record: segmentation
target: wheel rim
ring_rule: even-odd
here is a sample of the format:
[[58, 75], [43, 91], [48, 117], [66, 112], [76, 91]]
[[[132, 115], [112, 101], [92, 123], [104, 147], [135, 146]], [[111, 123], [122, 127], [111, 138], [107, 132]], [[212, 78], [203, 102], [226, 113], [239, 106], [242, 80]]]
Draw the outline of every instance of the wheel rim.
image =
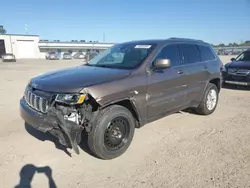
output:
[[104, 143], [106, 148], [110, 150], [116, 150], [122, 147], [127, 142], [130, 130], [130, 128], [129, 123], [127, 119], [123, 117], [117, 117], [110, 121], [105, 131], [104, 138]]
[[211, 89], [208, 94], [207, 96], [207, 100], [206, 104], [209, 111], [210, 109], [210, 111], [214, 109], [216, 105], [217, 101], [217, 94], [215, 90], [213, 89]]

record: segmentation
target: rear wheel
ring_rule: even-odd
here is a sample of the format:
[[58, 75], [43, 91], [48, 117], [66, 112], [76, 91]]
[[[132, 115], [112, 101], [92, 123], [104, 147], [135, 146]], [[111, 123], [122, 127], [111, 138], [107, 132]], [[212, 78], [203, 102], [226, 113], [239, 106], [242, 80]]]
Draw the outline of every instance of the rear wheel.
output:
[[202, 101], [198, 107], [197, 106], [196, 112], [199, 114], [203, 115], [207, 115], [212, 114], [215, 110], [217, 106], [219, 94], [218, 96], [218, 89], [215, 84], [209, 83], [205, 91]]
[[117, 157], [123, 154], [128, 148], [132, 140], [134, 135], [135, 125], [135, 120], [133, 116], [130, 111], [126, 108], [122, 106], [116, 105], [112, 105], [102, 110], [100, 114], [97, 118], [95, 125], [93, 125], [92, 129], [88, 137], [88, 145], [93, 154], [100, 158], [105, 159], [112, 159]]

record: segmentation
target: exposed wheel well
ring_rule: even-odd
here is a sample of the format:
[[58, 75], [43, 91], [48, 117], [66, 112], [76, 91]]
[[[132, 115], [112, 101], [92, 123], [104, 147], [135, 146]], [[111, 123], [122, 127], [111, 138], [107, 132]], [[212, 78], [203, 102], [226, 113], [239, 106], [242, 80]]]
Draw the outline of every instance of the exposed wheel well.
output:
[[221, 80], [218, 78], [210, 80], [210, 84], [211, 83], [215, 84], [218, 89], [219, 92], [221, 88]]
[[139, 123], [140, 121], [139, 116], [137, 112], [135, 107], [129, 99], [127, 99], [113, 103], [107, 106], [114, 105], [116, 105], [114, 104], [122, 106], [126, 108], [131, 112], [133, 116], [136, 120], [137, 121], [136, 125], [137, 129], [139, 127]]

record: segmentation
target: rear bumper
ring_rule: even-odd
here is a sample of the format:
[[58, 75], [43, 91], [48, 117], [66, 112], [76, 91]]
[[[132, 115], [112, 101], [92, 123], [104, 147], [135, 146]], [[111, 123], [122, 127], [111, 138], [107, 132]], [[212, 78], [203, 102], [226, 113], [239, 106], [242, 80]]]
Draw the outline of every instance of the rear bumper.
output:
[[58, 57], [49, 57], [46, 59], [53, 60], [58, 60], [60, 58]]
[[16, 59], [2, 59], [3, 62], [16, 62]]

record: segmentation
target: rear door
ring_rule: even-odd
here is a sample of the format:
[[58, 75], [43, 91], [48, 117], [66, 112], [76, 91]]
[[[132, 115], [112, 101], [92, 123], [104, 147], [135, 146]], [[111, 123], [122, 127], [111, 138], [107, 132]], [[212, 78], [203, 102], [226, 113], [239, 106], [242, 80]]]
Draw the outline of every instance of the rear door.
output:
[[149, 120], [161, 115], [167, 112], [170, 112], [177, 109], [182, 107], [184, 105], [186, 97], [185, 94], [186, 86], [187, 88], [185, 73], [182, 69], [180, 56], [179, 51], [177, 45], [171, 44], [173, 45], [168, 45], [163, 48], [159, 53], [155, 59], [171, 59], [171, 67], [166, 69], [156, 70], [150, 72], [147, 76], [148, 87], [147, 92], [147, 116]]
[[[202, 71], [203, 71], [203, 75], [202, 80], [204, 88], [205, 88], [208, 81], [211, 73], [216, 72], [217, 74], [218, 69], [215, 69], [214, 71], [214, 67], [216, 68], [218, 67], [218, 63], [214, 54], [210, 46], [206, 45], [198, 45], [199, 50], [201, 55], [203, 68]], [[219, 66], [221, 66], [220, 64]]]
[[204, 65], [203, 65], [200, 53], [198, 46], [194, 44], [185, 43], [183, 44], [179, 44], [179, 48], [182, 56], [182, 60], [183, 68], [185, 71], [187, 75], [186, 80], [188, 87], [186, 91], [187, 100], [185, 101], [190, 104], [197, 102], [198, 100], [199, 102], [199, 97], [201, 92], [203, 92], [204, 84]]

